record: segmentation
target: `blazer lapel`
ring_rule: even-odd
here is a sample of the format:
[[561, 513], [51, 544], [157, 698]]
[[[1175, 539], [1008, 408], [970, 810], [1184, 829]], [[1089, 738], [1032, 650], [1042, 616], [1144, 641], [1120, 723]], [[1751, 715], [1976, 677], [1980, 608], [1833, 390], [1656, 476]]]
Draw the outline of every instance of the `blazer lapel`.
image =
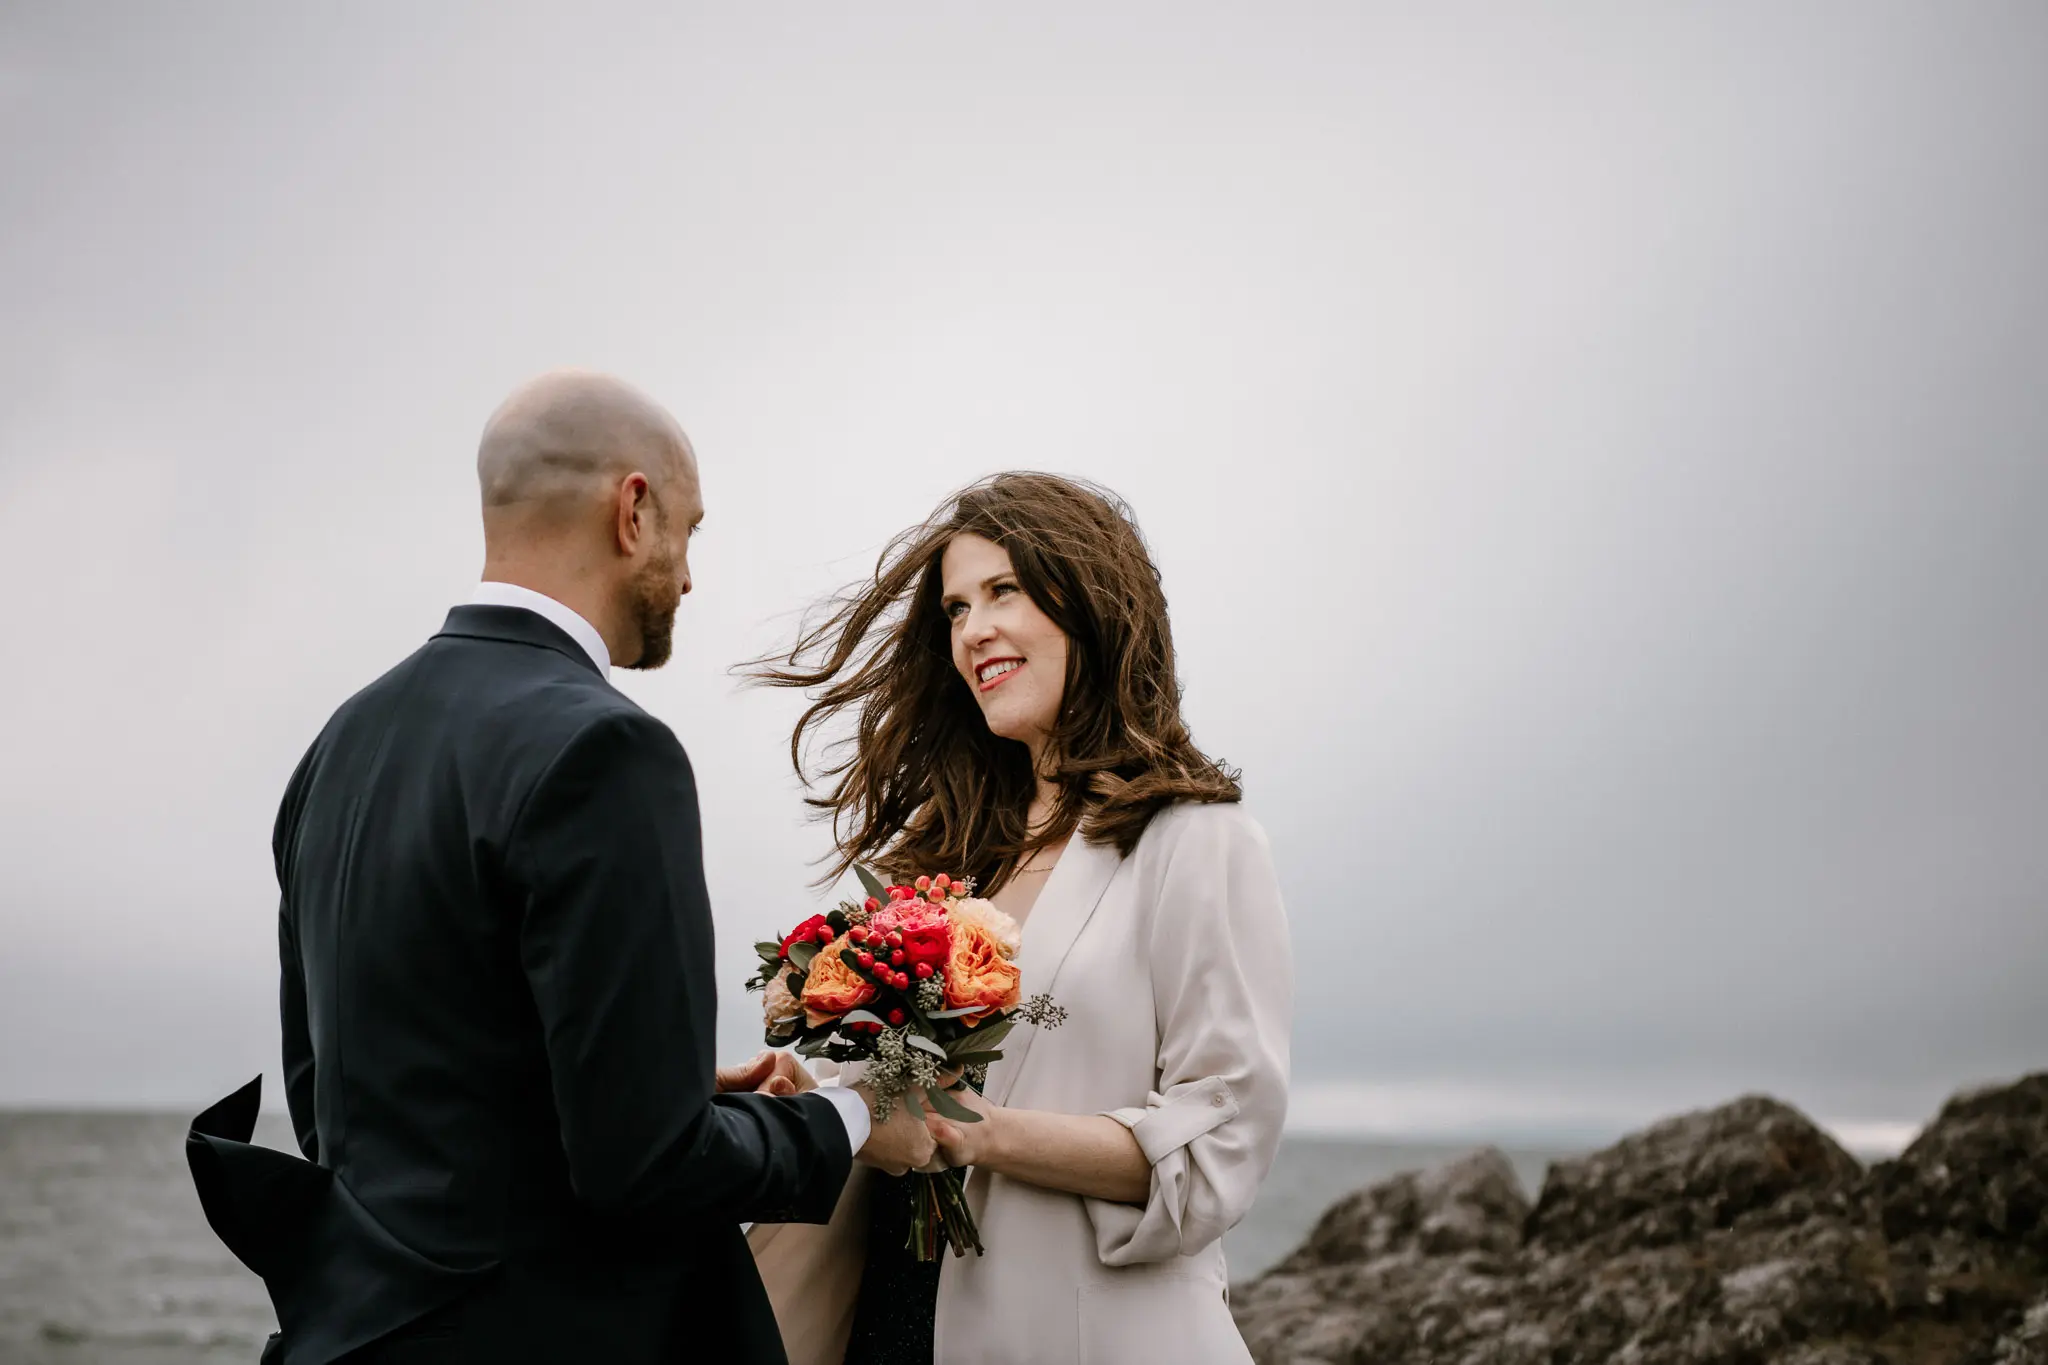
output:
[[[1073, 837], [1024, 923], [1019, 959], [1026, 996], [1046, 992], [1056, 995], [1057, 977], [1073, 945], [1100, 902], [1124, 858], [1113, 845], [1089, 844], [1078, 831]], [[998, 1104], [1006, 1104], [1039, 1029], [1028, 1025], [1014, 1032], [1004, 1043], [1005, 1057], [992, 1067], [987, 1086], [988, 1098]]]

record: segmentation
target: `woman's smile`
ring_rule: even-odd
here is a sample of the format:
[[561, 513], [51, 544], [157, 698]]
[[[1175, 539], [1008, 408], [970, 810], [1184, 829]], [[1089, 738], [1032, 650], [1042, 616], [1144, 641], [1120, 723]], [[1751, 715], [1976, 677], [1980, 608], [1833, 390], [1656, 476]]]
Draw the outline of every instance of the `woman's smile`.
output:
[[1003, 657], [985, 661], [977, 667], [976, 674], [980, 691], [985, 694], [999, 686], [1025, 665], [1024, 659], [1013, 657]]

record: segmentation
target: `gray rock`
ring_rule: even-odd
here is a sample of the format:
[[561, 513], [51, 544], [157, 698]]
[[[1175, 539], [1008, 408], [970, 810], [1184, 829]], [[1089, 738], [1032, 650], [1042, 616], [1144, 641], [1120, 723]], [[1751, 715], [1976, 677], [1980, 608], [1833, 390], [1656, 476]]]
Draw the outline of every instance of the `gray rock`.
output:
[[1958, 1233], [1971, 1238], [2018, 1243], [2048, 1253], [2048, 1113], [2048, 1072], [2006, 1086], [1979, 1090], [1955, 1097], [1897, 1160], [1877, 1166], [1872, 1175], [1887, 1235], [1894, 1239], [1929, 1233]]
[[1281, 1264], [1281, 1271], [1301, 1271], [1324, 1265], [1345, 1264], [1408, 1252], [1444, 1256], [1464, 1251], [1510, 1251], [1519, 1249], [1529, 1206], [1510, 1161], [1491, 1146], [1433, 1171], [1405, 1173], [1347, 1196], [1325, 1212], [1302, 1247]]
[[1233, 1293], [1233, 1309], [1256, 1361], [1272, 1365], [2048, 1365], [2048, 1308], [2036, 1301], [2048, 1286], [2038, 1195], [2048, 1164], [2048, 1076], [1954, 1100], [1905, 1155], [1869, 1173], [1798, 1111], [1761, 1096], [1669, 1120], [1593, 1156], [1553, 1166], [1535, 1207], [1529, 1208], [1504, 1157], [1487, 1149], [1433, 1172], [1411, 1173], [1347, 1196], [1328, 1211], [1302, 1246], [1270, 1273]]
[[2025, 1312], [2019, 1324], [1999, 1338], [1991, 1354], [1992, 1365], [2048, 1365], [2048, 1295], [2044, 1295]]
[[1887, 1358], [1867, 1345], [1835, 1342], [1820, 1344], [1803, 1344], [1773, 1357], [1770, 1365], [1888, 1365]]
[[1529, 1224], [1530, 1237], [1549, 1246], [1595, 1243], [1607, 1250], [1688, 1242], [1715, 1230], [1732, 1229], [1739, 1219], [1782, 1214], [1775, 1222], [1797, 1223], [1821, 1211], [1848, 1213], [1863, 1172], [1860, 1164], [1805, 1116], [1775, 1100], [1752, 1095], [1719, 1108], [1669, 1119], [1598, 1154], [1552, 1166]]

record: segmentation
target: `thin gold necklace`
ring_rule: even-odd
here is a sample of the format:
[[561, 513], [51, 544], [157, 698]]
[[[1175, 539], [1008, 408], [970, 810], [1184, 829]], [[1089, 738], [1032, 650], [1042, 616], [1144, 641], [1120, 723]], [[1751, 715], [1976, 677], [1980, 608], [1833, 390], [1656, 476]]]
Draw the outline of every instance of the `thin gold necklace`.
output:
[[[1034, 850], [1025, 863], [1016, 869], [1015, 875], [1029, 873], [1048, 872], [1057, 866], [1057, 856], [1050, 865], [1043, 867], [1037, 865], [1037, 859], [1044, 850], [1042, 847]], [[1063, 840], [1061, 848], [1065, 845]]]

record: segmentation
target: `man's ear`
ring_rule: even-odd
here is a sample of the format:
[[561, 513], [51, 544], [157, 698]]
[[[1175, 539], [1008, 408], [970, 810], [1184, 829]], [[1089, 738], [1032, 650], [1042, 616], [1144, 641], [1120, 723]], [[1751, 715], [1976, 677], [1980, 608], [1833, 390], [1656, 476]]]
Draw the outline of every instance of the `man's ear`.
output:
[[629, 557], [635, 554], [642, 539], [651, 530], [648, 515], [651, 511], [651, 490], [649, 482], [643, 473], [635, 472], [626, 476], [618, 486], [615, 509], [616, 519], [615, 537], [620, 552]]

